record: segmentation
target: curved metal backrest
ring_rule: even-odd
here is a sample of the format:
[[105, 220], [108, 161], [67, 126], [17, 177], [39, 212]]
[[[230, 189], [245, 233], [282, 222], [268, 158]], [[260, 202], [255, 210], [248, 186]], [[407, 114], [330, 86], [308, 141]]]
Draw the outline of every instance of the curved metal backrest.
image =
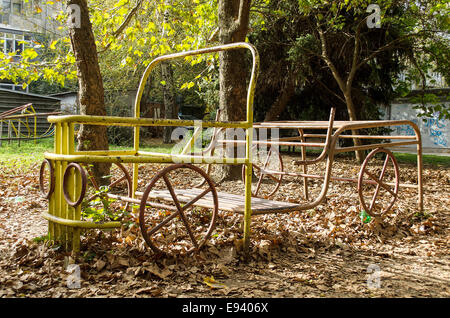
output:
[[247, 95], [247, 122], [253, 122], [253, 104], [254, 94], [259, 67], [259, 56], [257, 51], [253, 45], [243, 42], [234, 43], [196, 50], [188, 51], [161, 56], [153, 60], [147, 67], [142, 77], [139, 85], [135, 102], [135, 116], [136, 118], [140, 117], [140, 104], [145, 86], [148, 78], [152, 70], [159, 64], [163, 62], [182, 58], [190, 56], [206, 54], [215, 52], [239, 49], [247, 49], [251, 51], [253, 62], [251, 74]]
[[332, 107], [330, 111], [329, 122], [327, 131], [326, 138], [322, 152], [318, 157], [312, 160], [295, 160], [295, 164], [298, 165], [311, 165], [319, 162], [323, 160], [330, 151], [332, 151], [331, 146], [333, 140], [332, 136], [333, 132], [333, 127], [336, 110], [336, 107]]

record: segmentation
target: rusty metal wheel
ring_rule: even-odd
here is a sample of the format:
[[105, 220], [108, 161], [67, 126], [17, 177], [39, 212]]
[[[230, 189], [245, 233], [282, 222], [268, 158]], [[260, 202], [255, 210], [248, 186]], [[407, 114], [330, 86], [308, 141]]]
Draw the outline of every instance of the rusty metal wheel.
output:
[[[169, 255], [174, 253], [183, 254], [188, 254], [199, 251], [210, 237], [214, 229], [218, 211], [218, 198], [214, 183], [201, 168], [188, 164], [175, 164], [165, 168], [155, 175], [147, 186], [142, 197], [140, 206], [139, 223], [144, 240], [155, 253]], [[195, 182], [199, 175], [206, 180], [206, 185], [201, 189], [175, 189], [173, 184], [180, 185], [176, 179], [181, 175], [189, 175], [193, 177], [183, 178], [187, 181]], [[191, 196], [187, 195], [187, 191], [191, 191]], [[161, 200], [164, 204], [156, 202]], [[203, 204], [206, 200], [207, 204]]]
[[[109, 194], [118, 198], [121, 196], [127, 197], [131, 197], [132, 193], [132, 180], [130, 174], [127, 169], [123, 164], [119, 163], [113, 163], [110, 171], [110, 175], [106, 176], [108, 180], [107, 184], [100, 186], [96, 181], [93, 174], [91, 167], [87, 165], [86, 170], [89, 176], [89, 180], [93, 187], [90, 189], [86, 199], [83, 202], [84, 205], [94, 204], [94, 201], [103, 195]], [[129, 206], [128, 201], [123, 208], [124, 210], [128, 210]], [[96, 202], [100, 204], [102, 202]]]
[[[65, 170], [63, 178], [63, 194], [66, 201], [70, 206], [75, 207], [76, 207], [81, 204], [84, 198], [86, 191], [86, 185], [87, 181], [86, 174], [84, 170], [80, 164], [76, 163], [72, 163], [68, 164]], [[77, 193], [69, 194], [68, 189], [68, 179], [71, 173], [70, 170], [75, 168], [74, 175], [77, 170], [81, 177], [81, 189], [76, 200], [72, 200], [71, 195], [77, 196]]]
[[[253, 159], [252, 168], [253, 172], [256, 177], [256, 185], [252, 185], [252, 196], [257, 197], [269, 198], [276, 193], [280, 186], [282, 181], [284, 169], [283, 162], [280, 152], [271, 148], [269, 151], [262, 151], [260, 150], [256, 151], [257, 147], [253, 146]], [[242, 179], [245, 184], [245, 164], [242, 167]]]
[[[46, 159], [45, 158], [40, 167], [39, 180], [39, 188], [43, 196], [48, 200], [54, 191], [55, 185], [55, 183], [54, 168], [50, 160]], [[48, 183], [47, 187], [48, 189], [46, 191], [45, 181], [45, 177], [46, 171], [48, 168]]]
[[[374, 217], [380, 216], [389, 211], [392, 207], [397, 199], [399, 187], [399, 170], [397, 161], [391, 151], [383, 148], [377, 148], [370, 152], [364, 161], [359, 172], [358, 185], [358, 193], [362, 209], [368, 214]], [[381, 153], [385, 155], [384, 162], [382, 166], [371, 164], [373, 165], [369, 166], [370, 162], [374, 162], [374, 156]]]

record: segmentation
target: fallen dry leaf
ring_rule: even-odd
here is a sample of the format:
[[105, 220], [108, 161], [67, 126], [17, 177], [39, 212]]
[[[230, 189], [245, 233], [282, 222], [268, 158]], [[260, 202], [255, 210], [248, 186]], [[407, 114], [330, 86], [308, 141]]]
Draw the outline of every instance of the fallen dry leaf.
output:
[[215, 288], [219, 289], [224, 288], [229, 288], [224, 284], [216, 281], [213, 276], [208, 276], [204, 278], [203, 282], [211, 288]]

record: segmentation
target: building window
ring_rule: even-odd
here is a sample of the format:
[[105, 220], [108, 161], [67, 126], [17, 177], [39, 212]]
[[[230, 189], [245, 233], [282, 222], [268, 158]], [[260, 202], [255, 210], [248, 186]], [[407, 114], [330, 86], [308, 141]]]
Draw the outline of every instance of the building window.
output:
[[11, 0], [3, 0], [2, 3], [2, 10], [5, 12], [10, 12], [11, 8]]
[[0, 23], [5, 24], [9, 24], [9, 17], [11, 10], [11, 0], [2, 0], [0, 3]]
[[20, 55], [26, 47], [31, 47], [31, 38], [29, 35], [8, 33], [4, 32], [6, 33], [0, 33], [0, 47], [3, 53], [6, 54], [14, 52], [16, 52], [16, 55]]
[[28, 2], [24, 3], [23, 7], [22, 7], [25, 12], [26, 10], [27, 15], [30, 15], [36, 17], [41, 15], [42, 10], [40, 0], [29, 0]]
[[22, 12], [22, 1], [16, 1], [12, 3], [12, 13], [18, 15], [20, 15]]
[[[3, 18], [2, 20], [6, 20], [5, 17], [9, 17], [10, 14], [18, 15], [22, 14], [23, 10], [23, 1], [21, 0], [1, 0], [1, 10], [0, 14], [1, 16], [2, 14]], [[2, 21], [1, 21], [2, 23], [6, 24], [8, 24]]]

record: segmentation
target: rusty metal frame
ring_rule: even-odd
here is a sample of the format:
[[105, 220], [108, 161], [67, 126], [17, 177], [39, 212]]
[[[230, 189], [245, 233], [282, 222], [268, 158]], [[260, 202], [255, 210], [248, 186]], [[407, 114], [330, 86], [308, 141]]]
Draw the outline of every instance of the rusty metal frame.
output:
[[[335, 176], [331, 174], [335, 154], [360, 150], [374, 150], [378, 148], [387, 149], [397, 146], [410, 145], [417, 145], [417, 184], [399, 184], [399, 187], [416, 188], [418, 193], [417, 204], [419, 210], [423, 211], [423, 173], [422, 150], [422, 142], [420, 130], [414, 122], [406, 120], [349, 121], [334, 121], [335, 111], [333, 107], [330, 112], [330, 117], [329, 121], [278, 121], [254, 123], [254, 129], [267, 128], [289, 129], [298, 130], [299, 136], [274, 139], [270, 139], [266, 141], [253, 141], [253, 145], [266, 145], [295, 146], [301, 148], [301, 160], [296, 160], [295, 163], [303, 168], [303, 172], [297, 172], [266, 170], [267, 174], [299, 177], [303, 178], [303, 194], [306, 200], [309, 201], [308, 178], [322, 179], [324, 180], [320, 194], [312, 203], [300, 204], [296, 208], [302, 210], [312, 208], [321, 202], [325, 197], [327, 190], [329, 181], [340, 181], [358, 183], [359, 178], [347, 178]], [[358, 129], [398, 126], [400, 125], [410, 125], [416, 134], [412, 136], [368, 135], [345, 135], [342, 133]], [[341, 147], [336, 147], [337, 142], [340, 138], [363, 139], [373, 140], [380, 139], [392, 141], [390, 142], [369, 144], [357, 146]], [[327, 160], [325, 175], [315, 175], [307, 173], [307, 166], [315, 164], [325, 160]], [[315, 158], [311, 160], [306, 159], [306, 147], [319, 147], [323, 148], [322, 152]], [[327, 130], [326, 134], [307, 134], [303, 132], [306, 130], [315, 130]], [[228, 140], [214, 140], [215, 143], [241, 143], [244, 141]], [[322, 143], [314, 142], [306, 142], [306, 138], [321, 138], [326, 140]], [[364, 180], [360, 182], [376, 184], [374, 180]], [[396, 159], [391, 152], [392, 158]], [[392, 140], [402, 140], [393, 142]]]
[[[22, 140], [35, 140], [51, 137], [54, 133], [53, 126], [51, 123], [47, 130], [43, 134], [39, 135], [37, 133], [37, 118], [42, 117], [47, 117], [53, 115], [58, 115], [62, 113], [60, 112], [36, 113], [32, 103], [31, 103], [13, 108], [4, 112], [0, 113], [0, 147], [3, 141], [18, 141], [19, 147]], [[3, 126], [6, 122], [8, 126], [8, 136], [3, 138]], [[30, 126], [28, 119], [34, 119], [33, 127]], [[26, 136], [22, 132], [22, 126], [27, 130]], [[13, 122], [17, 120], [17, 127]], [[14, 131], [15, 137], [12, 136]]]
[[[55, 190], [49, 199], [49, 208], [47, 213], [43, 213], [43, 217], [49, 221], [49, 234], [52, 239], [64, 241], [67, 249], [78, 251], [80, 243], [80, 231], [84, 228], [113, 228], [121, 226], [120, 222], [109, 222], [101, 224], [81, 220], [81, 205], [68, 204], [64, 197], [72, 193], [80, 193], [85, 187], [85, 181], [82, 177], [81, 169], [79, 174], [70, 173], [70, 168], [64, 178], [63, 175], [67, 167], [73, 164], [98, 162], [119, 163], [133, 163], [132, 198], [114, 197], [122, 198], [126, 201], [135, 203], [136, 199], [138, 174], [138, 165], [144, 163], [174, 163], [179, 162], [190, 163], [245, 164], [248, 177], [252, 174], [251, 155], [251, 150], [253, 135], [253, 101], [259, 67], [259, 56], [257, 51], [250, 43], [238, 42], [214, 47], [172, 54], [159, 57], [153, 60], [146, 68], [140, 82], [135, 103], [133, 118], [127, 118], [111, 116], [70, 115], [62, 116], [49, 116], [48, 121], [55, 125], [55, 141], [54, 152], [48, 152], [44, 154], [44, 158], [53, 162], [55, 174]], [[246, 110], [248, 115], [245, 121], [235, 122], [202, 122], [202, 127], [225, 128], [243, 128], [246, 132], [246, 158], [223, 158], [210, 156], [182, 154], [176, 155], [139, 151], [139, 129], [143, 126], [195, 126], [197, 121], [161, 119], [140, 118], [140, 103], [147, 80], [152, 70], [159, 64], [163, 62], [197, 55], [237, 49], [248, 49], [252, 56], [252, 63], [250, 79], [248, 86]], [[134, 128], [134, 150], [104, 151], [76, 151], [74, 145], [74, 133], [76, 124], [89, 125], [126, 126]], [[244, 246], [249, 246], [250, 223], [251, 215], [251, 182], [246, 182], [245, 187]]]
[[[52, 194], [54, 191], [55, 186], [55, 182], [54, 169], [50, 160], [46, 159], [45, 158], [40, 167], [39, 178], [39, 188], [44, 198], [49, 199]], [[48, 191], [45, 191], [44, 181], [44, 177], [45, 167], [47, 164], [49, 171], [49, 187]]]
[[[47, 119], [56, 127], [54, 152], [43, 155], [54, 168], [54, 190], [49, 199], [49, 211], [42, 216], [49, 221], [49, 234], [52, 239], [63, 240], [75, 251], [79, 250], [81, 228], [116, 228], [121, 226], [121, 222], [109, 222], [100, 224], [81, 220], [81, 208], [79, 204], [69, 204], [64, 198], [76, 193], [82, 193], [86, 186], [86, 181], [81, 169], [79, 174], [71, 173], [70, 167], [76, 167], [81, 163], [103, 162], [114, 163], [133, 163], [132, 190], [131, 197], [109, 194], [110, 197], [143, 206], [142, 200], [137, 199], [138, 194], [145, 197], [145, 193], [137, 193], [138, 164], [149, 163], [175, 163], [182, 162], [186, 165], [193, 164], [239, 164], [245, 166], [244, 227], [243, 245], [245, 250], [249, 248], [251, 214], [278, 213], [310, 209], [321, 203], [325, 197], [331, 180], [353, 181], [357, 179], [332, 177], [332, 168], [335, 154], [367, 149], [385, 148], [402, 145], [417, 145], [418, 163], [418, 201], [419, 209], [423, 210], [422, 153], [421, 136], [417, 125], [410, 121], [334, 121], [335, 109], [331, 109], [329, 121], [291, 122], [277, 122], [253, 123], [253, 101], [259, 65], [259, 58], [256, 49], [250, 44], [243, 42], [161, 56], [152, 61], [145, 70], [139, 85], [135, 105], [133, 118], [126, 118], [110, 116], [91, 116], [83, 115], [51, 116]], [[247, 49], [251, 52], [253, 60], [252, 69], [247, 96], [247, 117], [245, 121], [235, 122], [202, 122], [200, 126], [214, 128], [216, 132], [226, 128], [243, 128], [246, 132], [246, 141], [233, 141], [213, 139], [213, 143], [201, 154], [188, 153], [188, 148], [179, 155], [139, 151], [139, 128], [145, 126], [196, 126], [197, 122], [192, 120], [180, 120], [140, 118], [140, 103], [146, 82], [151, 72], [159, 63], [191, 56], [235, 49]], [[308, 198], [307, 178], [323, 178], [323, 184], [319, 196], [311, 201], [282, 207], [269, 207], [253, 212], [251, 180], [252, 174], [252, 146], [259, 144], [292, 145], [302, 147], [302, 159], [296, 163], [303, 166], [303, 173], [289, 172], [277, 172], [284, 175], [293, 175], [302, 177], [305, 185], [304, 194]], [[74, 146], [75, 128], [77, 124], [89, 125], [126, 126], [134, 128], [134, 150], [77, 151]], [[343, 135], [344, 131], [367, 128], [395, 126], [398, 125], [410, 125], [415, 131], [415, 136], [385, 136]], [[253, 129], [270, 128], [295, 129], [299, 131], [299, 139], [289, 138], [272, 139], [265, 142], [253, 140]], [[244, 143], [246, 148], [245, 158], [216, 157], [211, 154], [216, 144], [229, 142]], [[380, 139], [401, 139], [405, 141], [338, 148], [336, 145], [339, 138]], [[307, 166], [326, 160], [326, 168], [323, 176], [307, 175]], [[303, 132], [310, 129], [327, 129], [326, 134], [316, 135], [325, 139], [324, 143], [307, 142], [306, 138], [314, 136]], [[313, 160], [306, 160], [306, 147], [315, 147], [322, 148], [321, 154]], [[145, 205], [164, 208], [171, 207], [155, 202], [149, 202], [145, 199]], [[169, 191], [172, 195], [174, 190], [169, 187]]]

